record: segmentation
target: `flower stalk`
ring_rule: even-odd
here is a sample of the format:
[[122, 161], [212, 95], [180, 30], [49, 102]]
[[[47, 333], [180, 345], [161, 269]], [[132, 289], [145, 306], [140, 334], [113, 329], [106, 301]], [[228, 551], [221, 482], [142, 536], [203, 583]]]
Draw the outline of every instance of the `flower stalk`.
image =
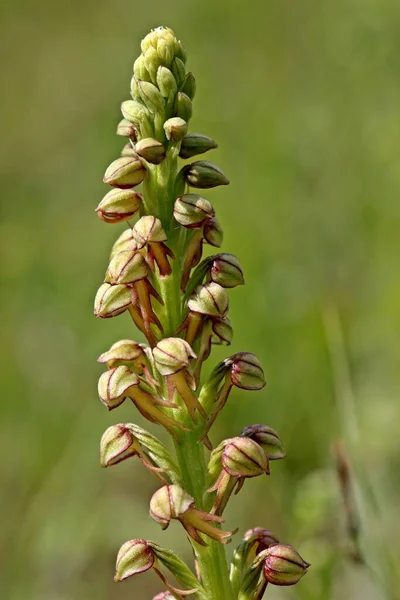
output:
[[[202, 258], [205, 245], [221, 247], [223, 232], [210, 201], [192, 190], [205, 190], [230, 183], [218, 166], [208, 160], [194, 158], [218, 147], [213, 139], [203, 134], [188, 132], [196, 86], [194, 75], [186, 70], [186, 51], [171, 29], [159, 27], [148, 34], [141, 43], [141, 54], [134, 64], [130, 99], [122, 103], [122, 118], [117, 128], [117, 134], [129, 139], [122, 152], [105, 171], [104, 182], [113, 186], [95, 210], [104, 223], [130, 225], [117, 233], [104, 279], [96, 295], [94, 312], [97, 317], [111, 318], [127, 312], [146, 342], [125, 339], [116, 342], [98, 359], [107, 369], [100, 377], [98, 389], [101, 402], [112, 411], [128, 399], [148, 422], [163, 427], [172, 438], [174, 454], [150, 432], [132, 423], [112, 424], [102, 436], [100, 448], [101, 466], [109, 467], [134, 457], [160, 480], [160, 487], [150, 500], [150, 515], [165, 529], [174, 520], [174, 527], [184, 527], [195, 557], [194, 572], [172, 552], [150, 541], [136, 538], [125, 542], [118, 553], [115, 580], [120, 581], [152, 569], [166, 587], [156, 598], [182, 598], [189, 596], [199, 600], [260, 599], [268, 584], [289, 585], [296, 583], [309, 567], [289, 546], [277, 546], [277, 552], [267, 552], [277, 538], [258, 527], [247, 534], [234, 553], [232, 564], [229, 568], [224, 548], [236, 531], [226, 531], [223, 512], [234, 491], [238, 494], [246, 479], [269, 473], [269, 460], [283, 459], [285, 455], [279, 435], [267, 425], [249, 425], [240, 435], [220, 442], [213, 451], [209, 434], [234, 388], [260, 391], [265, 385], [264, 371], [256, 356], [248, 352], [238, 352], [215, 367], [207, 381], [202, 381], [202, 365], [210, 357], [213, 344], [231, 344], [233, 332], [228, 316], [229, 302], [226, 290], [244, 284], [243, 269], [234, 254], [222, 253]], [[176, 588], [164, 573], [166, 568], [182, 586]], [[286, 568], [285, 577], [278, 574], [282, 565]], [[181, 159], [193, 161], [181, 166]], [[296, 566], [289, 566], [294, 556]]]

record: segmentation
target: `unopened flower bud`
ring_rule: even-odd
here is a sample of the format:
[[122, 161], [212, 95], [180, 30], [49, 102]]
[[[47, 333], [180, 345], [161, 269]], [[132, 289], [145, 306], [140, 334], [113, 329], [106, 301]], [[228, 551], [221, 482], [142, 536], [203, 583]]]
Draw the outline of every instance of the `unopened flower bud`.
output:
[[136, 143], [135, 148], [136, 153], [147, 161], [153, 164], [160, 164], [165, 158], [166, 154], [164, 146], [161, 142], [152, 138], [145, 138]]
[[121, 152], [121, 156], [129, 156], [133, 158], [137, 158], [138, 155], [137, 154], [131, 142], [129, 142], [125, 144]]
[[274, 460], [283, 459], [286, 455], [281, 441], [277, 432], [273, 429], [265, 425], [258, 424], [245, 427], [242, 432], [241, 436], [250, 438], [258, 443], [264, 450], [270, 460]]
[[149, 268], [143, 255], [136, 251], [124, 250], [117, 253], [111, 260], [106, 273], [106, 280], [108, 283], [121, 284], [131, 284], [147, 277], [149, 270]]
[[181, 89], [181, 91], [187, 95], [192, 101], [194, 97], [196, 90], [196, 82], [194, 77], [192, 73], [190, 71], [186, 76], [185, 80]]
[[188, 343], [184, 340], [180, 338], [165, 338], [158, 343], [153, 350], [153, 355], [156, 366], [160, 373], [164, 376], [168, 376], [188, 367], [191, 358], [196, 358], [196, 355]]
[[187, 122], [191, 119], [192, 115], [192, 102], [188, 96], [182, 92], [179, 92], [176, 97], [175, 108], [175, 116], [181, 118]]
[[172, 72], [177, 83], [179, 89], [182, 85], [185, 79], [186, 71], [184, 62], [179, 58], [175, 56], [171, 64], [171, 72]]
[[226, 360], [231, 363], [231, 374], [230, 376], [232, 384], [239, 388], [249, 390], [261, 390], [266, 384], [263, 370], [260, 362], [254, 354], [245, 352], [240, 352]]
[[143, 102], [148, 109], [153, 112], [163, 112], [165, 105], [165, 101], [163, 96], [155, 85], [149, 82], [138, 80], [138, 87], [139, 93]]
[[188, 300], [188, 307], [190, 311], [213, 317], [221, 317], [225, 315], [229, 306], [229, 299], [224, 289], [219, 285], [213, 282], [198, 286]]
[[295, 549], [288, 545], [276, 544], [267, 549], [263, 554], [265, 555], [264, 566], [264, 576], [267, 582], [279, 586], [288, 586], [296, 584], [307, 571], [310, 565], [302, 558]]
[[110, 318], [118, 315], [124, 312], [132, 302], [132, 293], [130, 289], [124, 285], [112, 285], [109, 283], [103, 283], [100, 287], [96, 295], [94, 305], [94, 313], [97, 317], [104, 318]]
[[212, 324], [212, 340], [211, 340], [213, 344], [230, 345], [233, 337], [233, 329], [229, 318], [225, 316], [220, 318], [213, 319]]
[[150, 81], [151, 79], [149, 72], [146, 66], [144, 56], [140, 55], [136, 60], [134, 64], [133, 70], [135, 78], [138, 80], [146, 81]]
[[146, 108], [139, 102], [134, 100], [126, 100], [121, 105], [121, 111], [125, 119], [134, 124], [139, 123], [148, 116], [148, 112]]
[[182, 141], [179, 156], [184, 159], [189, 159], [196, 155], [202, 154], [210, 150], [218, 147], [217, 143], [211, 138], [207, 136], [196, 133], [185, 135]]
[[103, 180], [106, 183], [115, 187], [124, 188], [130, 188], [135, 186], [142, 182], [144, 178], [146, 170], [142, 162], [139, 157], [124, 156], [115, 160], [106, 170]]
[[109, 363], [114, 364], [120, 362], [135, 362], [137, 359], [145, 357], [144, 346], [132, 340], [126, 339], [115, 342], [107, 352], [102, 353], [98, 359], [98, 362], [103, 363]]
[[100, 203], [95, 210], [100, 218], [104, 221], [110, 223], [117, 223], [129, 219], [137, 213], [141, 205], [142, 200], [142, 196], [132, 189], [127, 189], [123, 190], [116, 188], [109, 191]]
[[124, 365], [111, 369], [110, 369], [102, 374], [99, 379], [98, 386], [98, 392], [101, 402], [110, 410], [117, 407], [124, 401], [126, 392], [129, 388], [138, 384], [139, 380], [138, 376], [126, 366]]
[[251, 549], [253, 546], [255, 551], [254, 554], [256, 555], [274, 545], [279, 544], [278, 538], [269, 530], [259, 527], [254, 528], [250, 529], [244, 534], [243, 539]]
[[227, 473], [233, 477], [254, 477], [264, 473], [269, 474], [268, 458], [262, 448], [250, 438], [235, 437], [230, 439], [229, 443], [223, 449], [221, 460], [223, 468]]
[[197, 228], [215, 215], [215, 210], [211, 203], [203, 197], [196, 194], [184, 194], [175, 201], [174, 208], [174, 216], [178, 223], [187, 228]]
[[137, 243], [133, 237], [132, 228], [127, 228], [129, 229], [124, 230], [122, 234], [118, 237], [113, 246], [110, 255], [110, 260], [119, 252], [123, 250], [129, 250], [133, 251], [137, 249]]
[[127, 425], [120, 423], [109, 427], [104, 433], [101, 439], [100, 446], [100, 463], [103, 468], [112, 466], [132, 456], [139, 455], [139, 457], [141, 452], [139, 443], [136, 439]]
[[169, 592], [167, 590], [166, 592], [162, 592], [153, 597], [153, 600], [175, 600], [174, 596]]
[[117, 555], [115, 581], [122, 581], [134, 575], [143, 573], [153, 568], [155, 561], [155, 556], [153, 551], [147, 541], [142, 539], [135, 539], [128, 541], [122, 545]]
[[167, 67], [159, 66], [157, 73], [157, 84], [161, 94], [165, 98], [174, 97], [177, 92], [177, 85], [174, 77], [171, 71]]
[[187, 123], [182, 118], [178, 117], [174, 117], [167, 120], [164, 124], [164, 129], [166, 136], [168, 140], [172, 140], [177, 142], [181, 141], [187, 132]]
[[160, 220], [153, 216], [149, 215], [145, 215], [139, 219], [133, 228], [132, 232], [138, 246], [138, 248], [143, 248], [148, 242], [163, 242], [167, 240], [167, 236]]
[[186, 63], [187, 59], [187, 53], [185, 48], [180, 40], [175, 41], [175, 56], [176, 56], [184, 63]]
[[232, 288], [244, 284], [243, 271], [240, 263], [238, 259], [234, 254], [222, 253], [214, 256], [212, 258], [210, 273], [211, 280], [225, 288]]
[[187, 183], [191, 186], [197, 188], [205, 188], [203, 189], [212, 188], [221, 185], [225, 185], [229, 184], [229, 181], [221, 169], [210, 161], [197, 161], [183, 168], [183, 173]]
[[124, 118], [119, 123], [117, 127], [116, 133], [121, 136], [128, 137], [132, 138], [134, 142], [136, 138], [136, 131], [134, 126], [131, 122]]
[[209, 244], [215, 247], [219, 247], [222, 245], [223, 237], [223, 231], [222, 226], [216, 217], [207, 220], [204, 225], [203, 233], [205, 241]]

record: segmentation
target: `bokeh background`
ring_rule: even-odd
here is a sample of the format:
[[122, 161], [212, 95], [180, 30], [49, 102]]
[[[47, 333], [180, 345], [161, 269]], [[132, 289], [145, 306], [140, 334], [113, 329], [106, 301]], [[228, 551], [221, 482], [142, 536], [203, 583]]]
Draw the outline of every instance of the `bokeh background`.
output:
[[[121, 228], [104, 225], [92, 211], [107, 190], [101, 182], [105, 167], [118, 155], [123, 141], [115, 135], [121, 101], [127, 98], [133, 61], [139, 53], [139, 40], [153, 27], [164, 24], [173, 28], [189, 50], [189, 64], [199, 84], [191, 130], [206, 133], [220, 142], [212, 157], [231, 178], [231, 186], [208, 193], [225, 228], [224, 249], [241, 257], [248, 285], [230, 293], [235, 336], [232, 351], [255, 351], [264, 364], [269, 386], [257, 394], [234, 392], [212, 435], [214, 441], [239, 433], [245, 424], [264, 422], [278, 429], [287, 449], [288, 459], [273, 464], [271, 478], [249, 481], [227, 511], [227, 528], [269, 527], [285, 542], [293, 544], [314, 566], [298, 586], [291, 589], [267, 588], [270, 599], [398, 599], [400, 595], [399, 451], [400, 249], [400, 118], [400, 4], [395, 0], [309, 0], [189, 1], [67, 0], [49, 1], [7, 0], [1, 4], [0, 162], [2, 207], [0, 226], [2, 289], [1, 295], [0, 554], [0, 596], [6, 600], [145, 600], [160, 589], [151, 573], [119, 585], [112, 582], [115, 554], [122, 542], [133, 537], [151, 538], [189, 557], [185, 539], [177, 524], [164, 533], [148, 516], [148, 501], [157, 483], [133, 460], [104, 471], [98, 465], [98, 442], [103, 431], [115, 421], [138, 420], [127, 405], [110, 415], [97, 400], [96, 383], [101, 369], [95, 358], [118, 338], [134, 335], [127, 315], [105, 322], [94, 319], [91, 304], [106, 267], [109, 248]], [[354, 506], [361, 524], [358, 550], [350, 538], [332, 450], [340, 442], [351, 463]], [[213, 361], [222, 359], [227, 350], [216, 350]]]

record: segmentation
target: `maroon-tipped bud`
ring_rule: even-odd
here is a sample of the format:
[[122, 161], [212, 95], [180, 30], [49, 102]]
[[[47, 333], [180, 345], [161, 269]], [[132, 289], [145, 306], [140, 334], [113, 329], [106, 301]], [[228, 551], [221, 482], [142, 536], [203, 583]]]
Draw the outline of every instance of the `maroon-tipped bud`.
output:
[[250, 438], [258, 443], [264, 450], [270, 460], [276, 460], [285, 458], [286, 454], [278, 434], [275, 430], [265, 425], [258, 424], [245, 427], [242, 432], [241, 436]]
[[100, 218], [107, 223], [117, 223], [129, 219], [139, 211], [143, 197], [132, 189], [122, 189], [116, 188], [108, 192], [95, 210]]
[[226, 360], [231, 363], [231, 381], [233, 385], [239, 388], [247, 390], [261, 390], [266, 384], [263, 370], [260, 362], [254, 354], [245, 352], [239, 352]]
[[116, 563], [116, 573], [114, 579], [117, 582], [122, 581], [137, 574], [143, 573], [153, 568], [156, 558], [152, 549], [146, 540], [140, 539], [133, 539], [123, 544], [118, 553]]
[[294, 548], [288, 545], [277, 544], [272, 546], [265, 551], [264, 570], [264, 576], [267, 582], [279, 586], [286, 586], [295, 585], [306, 573], [310, 565], [302, 558]]

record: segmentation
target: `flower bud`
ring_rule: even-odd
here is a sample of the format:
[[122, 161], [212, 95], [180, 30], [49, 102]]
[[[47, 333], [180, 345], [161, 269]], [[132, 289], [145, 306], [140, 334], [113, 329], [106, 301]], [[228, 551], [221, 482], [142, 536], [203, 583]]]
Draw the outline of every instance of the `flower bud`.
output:
[[174, 117], [167, 120], [164, 124], [164, 129], [167, 139], [177, 142], [181, 141], [187, 132], [187, 123], [182, 118], [178, 117]]
[[128, 156], [124, 156], [117, 159], [107, 168], [103, 180], [106, 183], [115, 187], [124, 188], [130, 188], [135, 186], [142, 182], [144, 178], [146, 170], [139, 157], [136, 154], [136, 157]]
[[279, 586], [288, 586], [296, 584], [307, 571], [310, 565], [289, 545], [277, 544], [267, 549], [263, 554], [265, 555], [264, 566], [264, 576], [267, 582]]
[[259, 527], [254, 528], [250, 529], [244, 534], [243, 539], [248, 545], [250, 547], [255, 547], [255, 554], [258, 554], [263, 551], [274, 545], [279, 544], [278, 538], [269, 530]]
[[147, 110], [140, 102], [133, 100], [126, 100], [121, 105], [121, 111], [125, 119], [134, 124], [139, 123], [145, 118], [147, 118], [148, 114], [149, 114]]
[[156, 83], [156, 76], [158, 68], [162, 64], [162, 60], [158, 54], [156, 49], [153, 47], [149, 47], [145, 54], [143, 55], [144, 59], [144, 64], [150, 76], [150, 80], [154, 83]]
[[187, 53], [185, 48], [180, 40], [176, 40], [175, 45], [175, 56], [176, 56], [184, 63], [186, 63], [187, 59]]
[[187, 95], [192, 101], [194, 97], [196, 90], [196, 82], [194, 77], [192, 73], [190, 71], [186, 76], [181, 91]]
[[174, 209], [174, 216], [178, 223], [187, 228], [198, 228], [215, 215], [215, 210], [209, 201], [202, 197], [196, 194], [184, 194], [175, 200]]
[[268, 458], [262, 448], [255, 442], [249, 438], [236, 437], [230, 439], [229, 443], [225, 446], [222, 455], [221, 460], [223, 468], [227, 473], [233, 477], [254, 477], [264, 473], [269, 474]]
[[146, 81], [150, 81], [151, 79], [149, 72], [146, 66], [144, 56], [140, 55], [136, 60], [134, 64], [133, 70], [135, 78], [138, 80]]
[[153, 597], [153, 600], [174, 600], [174, 597], [170, 592], [166, 591], [167, 592], [162, 592]]
[[94, 315], [101, 318], [110, 318], [118, 315], [124, 312], [132, 302], [132, 293], [130, 289], [124, 285], [112, 285], [109, 283], [103, 283], [100, 287], [96, 295], [94, 305]]
[[122, 423], [120, 423], [109, 427], [104, 433], [101, 439], [100, 446], [100, 465], [104, 468], [114, 465], [132, 456], [139, 455], [140, 457], [140, 445], [133, 435], [129, 427]]
[[187, 122], [191, 119], [192, 115], [192, 102], [188, 96], [182, 92], [179, 92], [176, 97], [175, 108], [175, 116], [181, 118]]
[[203, 233], [205, 241], [209, 244], [215, 247], [219, 247], [222, 245], [223, 237], [223, 231], [222, 227], [220, 223], [216, 217], [207, 220], [204, 225]]
[[147, 541], [142, 539], [133, 539], [123, 544], [118, 553], [116, 563], [116, 573], [114, 579], [116, 581], [122, 581], [134, 575], [145, 572], [153, 568], [155, 561], [155, 556], [153, 551]]
[[266, 384], [263, 370], [260, 362], [254, 354], [245, 352], [241, 352], [234, 355], [227, 360], [231, 365], [231, 378], [232, 384], [239, 388], [249, 390], [261, 390]]
[[223, 316], [225, 317], [213, 319], [212, 324], [212, 343], [215, 344], [226, 345], [230, 345], [233, 337], [233, 331], [231, 323], [229, 317]]
[[104, 221], [110, 223], [117, 223], [129, 219], [137, 213], [141, 205], [142, 200], [142, 196], [130, 188], [123, 190], [116, 188], [109, 191], [100, 203], [95, 210], [100, 218]]
[[194, 503], [194, 499], [185, 491], [177, 485], [169, 485], [161, 488], [154, 493], [150, 502], [150, 514], [153, 519], [161, 525], [163, 529], [166, 529], [172, 519], [179, 519]]
[[110, 260], [119, 252], [123, 250], [129, 250], [133, 251], [137, 250], [137, 244], [133, 236], [132, 229], [128, 228], [119, 236], [113, 245], [110, 255]]
[[124, 401], [126, 392], [129, 388], [138, 384], [139, 380], [138, 376], [126, 366], [123, 365], [109, 370], [105, 372], [100, 376], [98, 384], [98, 392], [101, 402], [110, 410], [117, 407]]
[[153, 216], [149, 215], [145, 215], [139, 219], [133, 228], [133, 236], [137, 244], [138, 248], [143, 248], [148, 242], [163, 242], [167, 240], [167, 237], [160, 220]]
[[144, 345], [138, 343], [132, 340], [126, 339], [115, 342], [107, 352], [102, 353], [98, 359], [98, 362], [103, 363], [128, 362], [134, 362], [140, 358], [145, 358]]
[[139, 93], [143, 102], [148, 109], [153, 112], [160, 112], [164, 111], [165, 101], [162, 95], [156, 86], [149, 82], [138, 80], [138, 87]]
[[177, 83], [179, 89], [182, 85], [185, 79], [186, 71], [184, 62], [179, 58], [175, 56], [171, 64], [171, 71]]
[[163, 66], [159, 66], [157, 73], [157, 84], [161, 94], [165, 98], [174, 97], [177, 92], [177, 85], [174, 77], [171, 71], [167, 68]]
[[196, 358], [196, 356], [189, 344], [184, 340], [180, 338], [174, 338], [165, 338], [158, 343], [153, 350], [153, 355], [156, 366], [160, 373], [164, 376], [168, 376], [188, 367], [191, 358]]
[[135, 142], [136, 136], [136, 131], [134, 126], [131, 122], [124, 118], [119, 123], [117, 127], [116, 133], [121, 136], [128, 137], [132, 138]]
[[229, 184], [229, 181], [221, 169], [214, 164], [208, 161], [197, 161], [183, 168], [183, 173], [187, 183], [191, 186], [197, 188], [205, 188], [203, 189], [212, 188], [221, 185], [225, 185]]
[[224, 289], [219, 285], [213, 282], [198, 286], [188, 300], [188, 307], [190, 311], [213, 317], [221, 317], [225, 315], [229, 306], [229, 299]]
[[277, 432], [273, 429], [265, 425], [252, 425], [244, 428], [241, 434], [242, 437], [247, 437], [257, 442], [263, 449], [270, 460], [274, 460], [283, 459], [286, 455], [281, 441]]
[[153, 164], [160, 164], [165, 158], [166, 154], [165, 149], [162, 143], [152, 138], [145, 138], [136, 143], [135, 148], [136, 153], [147, 161]]
[[209, 150], [214, 149], [218, 147], [217, 143], [211, 138], [207, 136], [201, 134], [195, 133], [185, 135], [182, 141], [179, 156], [184, 159], [189, 159], [196, 155], [205, 153]]
[[106, 280], [108, 283], [119, 284], [131, 284], [147, 277], [149, 270], [149, 268], [144, 257], [140, 252], [127, 250], [120, 251], [111, 260], [106, 273]]
[[211, 280], [225, 288], [232, 288], [244, 284], [243, 271], [240, 263], [238, 259], [234, 254], [222, 253], [214, 256], [212, 258], [210, 273]]

